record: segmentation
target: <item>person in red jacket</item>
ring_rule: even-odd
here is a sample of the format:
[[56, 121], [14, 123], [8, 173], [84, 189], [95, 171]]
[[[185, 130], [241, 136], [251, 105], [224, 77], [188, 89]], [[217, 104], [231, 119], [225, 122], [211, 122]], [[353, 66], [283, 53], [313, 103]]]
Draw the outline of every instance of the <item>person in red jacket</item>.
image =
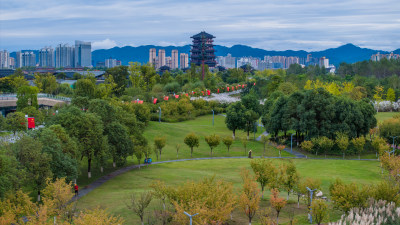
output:
[[75, 182], [74, 188], [75, 192], [75, 196], [78, 196], [79, 188], [77, 184]]

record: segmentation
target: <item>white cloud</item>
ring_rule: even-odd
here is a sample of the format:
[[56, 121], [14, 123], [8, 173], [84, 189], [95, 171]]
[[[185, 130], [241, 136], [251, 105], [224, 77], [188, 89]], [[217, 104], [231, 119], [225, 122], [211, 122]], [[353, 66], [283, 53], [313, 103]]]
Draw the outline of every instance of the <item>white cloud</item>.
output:
[[107, 39], [99, 41], [96, 41], [92, 42], [92, 50], [103, 49], [109, 49], [114, 47], [118, 45], [117, 44], [114, 40], [111, 40], [107, 38]]

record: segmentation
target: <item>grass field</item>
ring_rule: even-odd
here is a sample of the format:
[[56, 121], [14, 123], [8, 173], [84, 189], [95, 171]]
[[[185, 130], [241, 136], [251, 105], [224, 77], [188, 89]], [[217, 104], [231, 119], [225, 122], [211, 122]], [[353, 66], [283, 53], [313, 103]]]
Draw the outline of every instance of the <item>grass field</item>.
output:
[[[225, 117], [219, 115], [215, 115], [214, 120], [214, 127], [212, 124], [212, 115], [205, 115], [192, 120], [178, 123], [166, 123], [150, 122], [144, 134], [148, 141], [150, 146], [154, 146], [154, 138], [164, 136], [166, 137], [166, 145], [162, 151], [162, 153], [160, 161], [175, 159], [190, 158], [190, 148], [184, 144], [184, 138], [188, 133], [193, 132], [199, 136], [200, 143], [199, 148], [194, 148], [193, 157], [194, 158], [210, 157], [210, 149], [204, 139], [204, 136], [212, 134], [217, 134], [222, 138], [226, 136], [232, 136], [232, 131], [226, 128]], [[264, 145], [260, 142], [254, 140], [254, 134], [250, 133], [250, 139], [247, 144], [246, 153], [240, 139], [246, 138], [246, 133], [242, 131], [236, 131], [237, 138], [230, 148], [230, 152], [228, 153], [227, 149], [223, 143], [221, 142], [219, 146], [213, 149], [213, 157], [234, 156], [246, 156], [248, 151], [251, 149], [253, 153], [253, 156], [261, 156], [263, 153]], [[111, 161], [104, 169], [104, 173], [100, 173], [99, 167], [94, 163], [92, 169], [92, 179], [87, 179], [87, 165], [85, 160], [82, 160], [80, 166], [81, 170], [81, 174], [78, 179], [78, 183], [82, 186], [89, 184], [104, 175], [115, 170], [115, 168], [112, 168]], [[271, 156], [275, 157], [279, 156], [279, 151], [274, 147], [267, 145], [266, 156]], [[127, 165], [138, 164], [137, 160], [135, 156], [129, 156]], [[256, 138], [262, 134], [261, 126], [255, 134]], [[176, 147], [178, 143], [180, 147], [179, 153], [177, 158]], [[153, 161], [157, 161], [156, 155], [153, 153], [151, 157]], [[288, 156], [292, 156], [286, 152], [282, 152], [282, 157]]]
[[400, 115], [400, 112], [378, 112], [376, 115], [376, 116], [378, 123], [383, 122], [383, 121], [391, 118], [395, 116], [396, 115]]
[[[124, 201], [132, 194], [149, 190], [148, 185], [155, 180], [161, 180], [172, 186], [177, 185], [189, 180], [197, 180], [215, 175], [217, 179], [223, 179], [233, 183], [236, 191], [241, 188], [240, 169], [245, 168], [250, 169], [250, 159], [215, 159], [211, 160], [192, 161], [168, 163], [156, 165], [152, 165], [146, 168], [131, 171], [114, 178], [93, 191], [86, 196], [79, 200], [78, 208], [90, 208], [99, 205], [107, 208], [113, 213], [123, 216], [126, 220], [126, 224], [139, 224], [139, 218], [131, 213], [127, 208]], [[322, 192], [326, 195], [330, 194], [328, 190], [330, 183], [339, 177], [345, 182], [355, 182], [361, 184], [372, 184], [380, 180], [380, 174], [379, 163], [375, 161], [322, 160], [313, 160], [299, 159], [294, 161], [301, 176], [321, 179], [322, 183]], [[289, 204], [282, 212], [280, 221], [284, 224], [288, 221], [288, 209], [297, 206], [297, 197], [293, 194], [290, 198]], [[306, 217], [306, 211], [304, 201], [301, 201], [302, 207], [296, 210], [297, 218], [299, 224], [307, 224]], [[228, 224], [245, 224], [246, 219], [243, 213], [238, 208], [233, 215], [233, 220]], [[330, 209], [330, 220], [337, 220], [340, 216], [340, 212], [336, 210]], [[279, 163], [288, 159], [273, 159], [273, 162]], [[151, 208], [158, 206], [157, 201], [153, 201]], [[268, 203], [268, 200], [264, 200], [261, 205], [265, 207]], [[264, 195], [269, 199], [269, 193], [267, 190]], [[287, 195], [282, 192], [281, 195], [283, 197]]]

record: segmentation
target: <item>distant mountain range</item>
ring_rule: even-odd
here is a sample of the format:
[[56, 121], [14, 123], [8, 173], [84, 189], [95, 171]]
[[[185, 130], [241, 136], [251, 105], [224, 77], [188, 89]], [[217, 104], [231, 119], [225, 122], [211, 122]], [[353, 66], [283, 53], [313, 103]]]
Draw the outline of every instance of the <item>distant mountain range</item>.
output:
[[[299, 51], [288, 50], [284, 51], [270, 51], [258, 48], [254, 48], [244, 45], [236, 45], [229, 47], [218, 45], [215, 46], [217, 56], [225, 56], [229, 53], [235, 57], [241, 57], [250, 56], [262, 58], [267, 55], [272, 56], [296, 56], [305, 58], [310, 53], [314, 57], [325, 57], [329, 58], [331, 64], [338, 66], [341, 62], [352, 63], [365, 60], [369, 60], [372, 54], [379, 52], [382, 54], [386, 54], [390, 53], [386, 51], [376, 50], [365, 48], [361, 48], [352, 44], [347, 44], [336, 48], [332, 48], [321, 51], [308, 52], [303, 50]], [[173, 49], [177, 49], [179, 53], [189, 53], [190, 49], [190, 45], [180, 46], [168, 46], [164, 47], [162, 46], [147, 45], [135, 47], [130, 46], [120, 47], [116, 47], [109, 49], [96, 50], [92, 52], [92, 61], [95, 63], [99, 61], [104, 61], [110, 57], [121, 61], [122, 65], [127, 65], [131, 62], [147, 63], [149, 59], [149, 49], [156, 48], [158, 54], [158, 49], [165, 49], [166, 53], [166, 56], [170, 56]], [[393, 52], [400, 55], [400, 48]]]

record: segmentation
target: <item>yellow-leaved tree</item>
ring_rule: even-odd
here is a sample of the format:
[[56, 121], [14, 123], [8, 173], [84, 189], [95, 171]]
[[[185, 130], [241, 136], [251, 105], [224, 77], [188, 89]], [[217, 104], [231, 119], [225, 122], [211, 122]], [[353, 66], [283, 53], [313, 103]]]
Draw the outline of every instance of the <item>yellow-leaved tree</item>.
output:
[[249, 225], [251, 225], [253, 219], [259, 207], [260, 199], [260, 191], [257, 184], [255, 177], [254, 177], [249, 174], [249, 170], [245, 169], [243, 169], [241, 173], [242, 180], [243, 182], [243, 186], [239, 199], [239, 204], [240, 208], [244, 211], [249, 220]]

